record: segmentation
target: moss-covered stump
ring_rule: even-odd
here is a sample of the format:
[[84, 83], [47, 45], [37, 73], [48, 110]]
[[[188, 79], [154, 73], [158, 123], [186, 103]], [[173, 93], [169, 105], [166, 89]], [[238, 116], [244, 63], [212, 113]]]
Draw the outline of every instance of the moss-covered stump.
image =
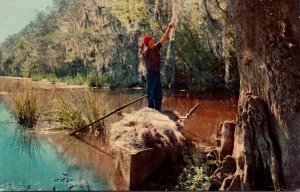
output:
[[162, 163], [167, 159], [175, 162], [182, 157], [182, 153], [185, 148], [185, 139], [179, 131], [176, 123], [167, 116], [155, 110], [149, 108], [145, 108], [128, 115], [127, 115], [120, 121], [111, 126], [109, 142], [116, 160], [116, 170], [118, 170], [118, 174], [122, 175], [125, 179], [128, 187], [128, 189], [135, 189], [156, 170], [157, 170]]

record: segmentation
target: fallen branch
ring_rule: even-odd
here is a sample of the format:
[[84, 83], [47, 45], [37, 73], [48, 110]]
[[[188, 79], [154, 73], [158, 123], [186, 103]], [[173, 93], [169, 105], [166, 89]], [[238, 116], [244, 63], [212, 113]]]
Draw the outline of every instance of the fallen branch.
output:
[[190, 119], [192, 115], [199, 105], [199, 103], [198, 103], [185, 115], [187, 116], [180, 116], [179, 119]]

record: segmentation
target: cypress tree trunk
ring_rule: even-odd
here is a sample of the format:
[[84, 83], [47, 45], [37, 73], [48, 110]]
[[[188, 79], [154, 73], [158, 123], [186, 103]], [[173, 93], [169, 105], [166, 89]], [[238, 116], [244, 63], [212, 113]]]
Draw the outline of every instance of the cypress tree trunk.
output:
[[300, 188], [300, 48], [300, 0], [232, 0], [229, 5], [232, 9], [232, 19], [235, 25], [237, 45], [240, 77], [240, 92], [238, 116], [235, 131], [234, 149], [232, 155], [236, 160], [237, 166], [237, 170], [231, 180], [230, 186], [225, 187], [225, 189], [253, 190], [258, 189], [269, 189], [270, 185], [275, 189], [284, 189], [291, 190]]

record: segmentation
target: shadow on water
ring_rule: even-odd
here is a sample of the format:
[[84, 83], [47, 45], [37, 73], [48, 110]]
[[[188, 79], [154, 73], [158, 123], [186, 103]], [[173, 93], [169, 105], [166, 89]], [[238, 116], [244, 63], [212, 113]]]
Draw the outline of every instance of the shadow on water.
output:
[[65, 135], [57, 134], [53, 133], [53, 134], [47, 136], [51, 144], [57, 148], [60, 155], [65, 161], [66, 165], [70, 167], [84, 167], [88, 169], [93, 171], [96, 177], [104, 179], [108, 184], [111, 189], [118, 190], [126, 190], [125, 184], [124, 177], [117, 172], [116, 171], [116, 165], [114, 161], [116, 157], [111, 155], [110, 151], [100, 138], [92, 135], [82, 135], [73, 137], [69, 137]]
[[99, 152], [104, 154], [105, 155], [106, 155], [111, 158], [113, 158], [113, 157], [108, 151], [105, 147], [99, 147], [99, 143], [101, 143], [102, 145], [106, 145], [105, 140], [104, 142], [101, 138], [99, 142], [98, 141], [96, 145], [95, 142], [91, 142], [96, 139], [93, 137], [95, 136], [91, 136], [92, 138], [93, 139], [89, 138], [88, 139], [85, 137], [75, 135], [74, 137], [79, 141], [93, 148]]

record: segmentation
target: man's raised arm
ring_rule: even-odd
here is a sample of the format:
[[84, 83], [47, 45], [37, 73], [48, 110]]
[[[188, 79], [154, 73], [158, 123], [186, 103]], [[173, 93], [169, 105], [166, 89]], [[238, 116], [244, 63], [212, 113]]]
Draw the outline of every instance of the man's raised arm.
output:
[[174, 24], [172, 23], [170, 23], [168, 28], [163, 36], [159, 42], [163, 45], [168, 38], [171, 30], [173, 28]]

